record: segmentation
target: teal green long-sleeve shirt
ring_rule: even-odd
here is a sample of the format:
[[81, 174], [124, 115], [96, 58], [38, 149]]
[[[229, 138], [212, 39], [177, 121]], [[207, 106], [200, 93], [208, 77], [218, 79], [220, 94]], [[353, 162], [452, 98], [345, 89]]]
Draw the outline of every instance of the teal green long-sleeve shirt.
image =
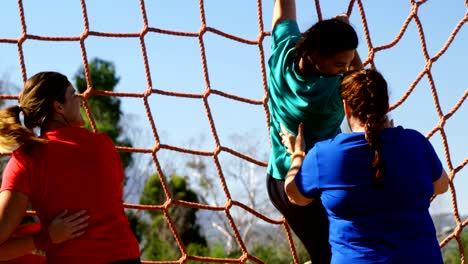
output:
[[267, 173], [276, 179], [284, 179], [291, 163], [290, 157], [281, 141], [280, 132], [280, 122], [291, 132], [297, 134], [298, 125], [302, 122], [304, 126], [304, 135], [307, 152], [316, 142], [331, 138], [341, 132], [340, 128], [344, 115], [342, 102], [339, 91], [342, 76], [309, 76], [305, 78], [297, 74], [294, 64], [295, 44], [300, 40], [300, 32], [296, 21], [288, 20], [277, 24], [272, 32], [272, 54], [269, 60], [269, 75], [268, 82], [270, 121], [270, 131], [271, 149]]

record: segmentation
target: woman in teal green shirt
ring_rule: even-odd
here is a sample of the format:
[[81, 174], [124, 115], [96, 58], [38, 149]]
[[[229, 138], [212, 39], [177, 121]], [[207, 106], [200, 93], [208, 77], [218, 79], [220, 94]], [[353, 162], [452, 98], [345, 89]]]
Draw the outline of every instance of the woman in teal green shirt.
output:
[[306, 207], [301, 207], [290, 203], [284, 192], [284, 179], [289, 168], [291, 158], [281, 141], [280, 132], [280, 123], [293, 133], [297, 133], [298, 124], [302, 122], [304, 126], [304, 134], [307, 150], [313, 147], [316, 142], [333, 137], [339, 133], [344, 114], [341, 99], [339, 93], [339, 86], [342, 78], [340, 74], [352, 69], [363, 68], [356, 50], [358, 43], [357, 34], [349, 24], [347, 16], [343, 15], [330, 19], [318, 22], [301, 35], [296, 20], [296, 9], [294, 0], [275, 0], [272, 29], [272, 54], [269, 60], [269, 87], [270, 133], [271, 149], [267, 173], [267, 187], [270, 199], [275, 206], [284, 216], [293, 230], [305, 246], [313, 263], [330, 263], [330, 248], [328, 242], [328, 221], [320, 201], [312, 203]]

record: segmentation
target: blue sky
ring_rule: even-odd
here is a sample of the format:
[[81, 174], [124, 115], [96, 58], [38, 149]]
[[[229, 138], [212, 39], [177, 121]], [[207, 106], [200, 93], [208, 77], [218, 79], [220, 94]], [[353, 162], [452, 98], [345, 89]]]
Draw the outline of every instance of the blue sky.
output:
[[[206, 87], [203, 74], [198, 38], [171, 36], [149, 32], [145, 37], [153, 88], [177, 92], [202, 94]], [[242, 44], [207, 32], [203, 37], [206, 52], [211, 88], [255, 100], [262, 100], [264, 95], [258, 46]], [[149, 99], [151, 110], [158, 132], [162, 134], [163, 143], [183, 147], [189, 139], [205, 135], [206, 140], [202, 150], [212, 151], [215, 145], [202, 100], [177, 98], [152, 94]], [[425, 63], [416, 24], [412, 20], [402, 39], [393, 48], [377, 53], [374, 62], [389, 82], [391, 103], [398, 101], [424, 67]], [[116, 89], [123, 92], [144, 92], [148, 85], [146, 80], [139, 38], [125, 39], [117, 38], [87, 37], [85, 44], [88, 60], [97, 57], [114, 62], [121, 80]], [[269, 151], [264, 106], [240, 103], [217, 95], [210, 95], [208, 101], [222, 145], [237, 149], [228, 139], [232, 134], [248, 134], [260, 141], [259, 148], [264, 152]], [[28, 34], [50, 36], [80, 36], [84, 28], [80, 0], [23, 0]], [[468, 85], [465, 63], [468, 59], [468, 26], [466, 22], [449, 48], [433, 65], [431, 69], [443, 113], [449, 112], [466, 92]], [[22, 44], [28, 77], [39, 71], [50, 70], [62, 72], [71, 78], [83, 63], [79, 42], [47, 42], [28, 39]], [[251, 0], [228, 1], [204, 0], [207, 25], [227, 33], [251, 40], [256, 40], [259, 34], [259, 24], [257, 14], [257, 1]], [[419, 7], [418, 14], [423, 26], [428, 52], [431, 57], [439, 52], [460, 20], [466, 15], [467, 7], [464, 0], [432, 0]], [[135, 33], [142, 31], [143, 23], [139, 1], [107, 0], [87, 0], [86, 4], [91, 31]], [[363, 2], [373, 47], [389, 43], [394, 39], [411, 11], [410, 0], [396, 0], [374, 1], [368, 0]], [[160, 0], [145, 2], [150, 27], [195, 33], [200, 30], [201, 24], [198, 0]], [[396, 124], [416, 129], [426, 135], [439, 121], [427, 76], [423, 77], [412, 93], [403, 104], [390, 113]], [[468, 144], [463, 136], [468, 134], [467, 116], [468, 105], [466, 101], [445, 125], [453, 167], [459, 166], [468, 156]], [[126, 120], [148, 137], [134, 139], [135, 146], [150, 148], [154, 143], [141, 99], [122, 98], [123, 111], [130, 117]], [[3, 0], [0, 7], [0, 39], [17, 39], [22, 35], [17, 0]], [[0, 43], [0, 75], [21, 87], [22, 83], [17, 44]], [[468, 167], [456, 174], [455, 184], [458, 206], [463, 214], [468, 214]], [[298, 19], [301, 30], [305, 30], [317, 20], [314, 1], [298, 0]], [[320, 1], [323, 17], [327, 18], [347, 11], [349, 0]], [[368, 54], [368, 47], [363, 31], [360, 13], [355, 4], [351, 17], [351, 23], [357, 30], [360, 41], [359, 52], [364, 60]], [[446, 194], [436, 199], [431, 207], [433, 211], [451, 211], [451, 194]], [[262, 1], [263, 23], [265, 31], [270, 31], [273, 0]], [[440, 133], [435, 133], [431, 141], [444, 164], [448, 168]], [[262, 44], [267, 60], [270, 53], [270, 39], [266, 37]]]

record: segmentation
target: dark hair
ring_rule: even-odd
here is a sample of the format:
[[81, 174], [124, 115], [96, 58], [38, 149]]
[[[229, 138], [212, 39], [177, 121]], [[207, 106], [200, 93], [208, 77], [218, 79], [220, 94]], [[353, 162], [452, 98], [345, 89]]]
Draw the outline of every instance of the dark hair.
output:
[[[323, 20], [318, 22], [302, 34], [300, 39], [295, 46], [296, 51], [294, 61], [297, 70], [299, 67], [299, 62], [304, 58], [310, 57], [312, 51], [316, 51], [320, 57], [330, 57], [339, 52], [357, 49], [358, 43], [358, 38], [356, 33], [352, 26], [335, 18], [331, 19]], [[310, 65], [309, 60], [303, 60], [303, 64], [304, 72], [309, 72], [314, 65]]]
[[371, 166], [376, 169], [376, 183], [381, 184], [383, 176], [382, 171], [383, 171], [382, 164], [380, 157], [380, 151], [382, 147], [382, 143], [378, 133], [384, 128], [387, 121], [387, 113], [389, 109], [389, 101], [387, 83], [381, 74], [374, 70], [367, 69], [363, 70], [353, 71], [345, 74], [341, 84], [341, 97], [349, 106], [352, 116], [356, 117], [365, 127], [365, 137], [369, 144], [369, 146], [374, 152], [374, 159]]
[[[14, 148], [29, 143], [33, 144], [47, 142], [36, 136], [33, 129], [42, 125], [52, 111], [54, 100], [64, 104], [65, 98], [66, 90], [70, 83], [66, 76], [56, 72], [40, 72], [27, 80], [19, 97], [19, 105], [9, 107], [0, 111], [0, 151], [10, 151]], [[24, 121], [24, 126], [21, 124], [19, 115], [23, 111]]]

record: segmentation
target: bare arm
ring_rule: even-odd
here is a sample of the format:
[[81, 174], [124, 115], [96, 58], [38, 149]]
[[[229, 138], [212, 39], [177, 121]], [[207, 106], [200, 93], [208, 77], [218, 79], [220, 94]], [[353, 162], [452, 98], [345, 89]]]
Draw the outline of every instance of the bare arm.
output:
[[[83, 229], [88, 225], [87, 220], [90, 218], [86, 215], [84, 215], [85, 211], [81, 211], [69, 216], [66, 216], [67, 212], [66, 210], [55, 218], [49, 225], [48, 230], [50, 237], [51, 243], [55, 244], [63, 242], [76, 237], [80, 236], [84, 233]], [[11, 260], [33, 252], [38, 249], [34, 241], [34, 234], [39, 231], [35, 230], [31, 230], [30, 226], [35, 224], [27, 224], [22, 226], [27, 230], [21, 230], [19, 234], [15, 233], [6, 241], [0, 245], [0, 261]]]
[[295, 0], [275, 0], [273, 14], [272, 25], [272, 29], [280, 22], [286, 20], [296, 20], [296, 5]]
[[[32, 237], [17, 239], [9, 239], [24, 216], [28, 205], [28, 197], [22, 193], [7, 190], [0, 193], [0, 260], [8, 259], [12, 257], [16, 257], [24, 255], [33, 251], [35, 248]], [[13, 255], [17, 252], [12, 252], [12, 247], [18, 247], [21, 249], [18, 253], [21, 255]]]
[[36, 250], [32, 235], [26, 235], [28, 236], [14, 237], [10, 238], [4, 243], [0, 245], [0, 261], [5, 261], [14, 259], [31, 253]]
[[7, 241], [12, 234], [23, 218], [27, 209], [28, 205], [28, 197], [22, 193], [13, 191], [5, 191], [0, 192], [0, 245]]
[[[14, 232], [24, 216], [29, 203], [27, 196], [19, 192], [11, 191], [2, 191], [0, 195], [0, 260], [8, 260], [28, 254], [37, 249], [33, 237], [33, 232], [22, 236], [14, 236]], [[82, 230], [86, 225], [87, 216], [82, 216], [84, 212], [82, 211], [65, 218], [66, 211], [52, 221], [48, 229], [53, 243], [59, 243], [83, 234]]]
[[440, 178], [434, 182], [433, 181], [434, 191], [434, 195], [438, 195], [444, 193], [448, 190], [449, 179], [447, 174], [445, 170], [443, 168]]
[[296, 184], [295, 181], [295, 177], [301, 166], [303, 162], [304, 157], [299, 156], [295, 156], [292, 161], [292, 163], [285, 180], [285, 184], [284, 189], [290, 202], [297, 205], [304, 206], [308, 204], [314, 200], [312, 198], [308, 198], [302, 195], [298, 189]]
[[280, 134], [283, 143], [286, 147], [288, 152], [292, 154], [291, 159], [292, 157], [291, 165], [287, 173], [285, 181], [284, 189], [290, 202], [298, 205], [303, 206], [309, 204], [314, 199], [303, 196], [299, 190], [295, 182], [295, 177], [299, 170], [302, 165], [304, 158], [305, 142], [303, 136], [303, 125], [302, 122], [299, 126], [297, 136], [292, 135], [281, 123], [280, 126], [282, 131]]

